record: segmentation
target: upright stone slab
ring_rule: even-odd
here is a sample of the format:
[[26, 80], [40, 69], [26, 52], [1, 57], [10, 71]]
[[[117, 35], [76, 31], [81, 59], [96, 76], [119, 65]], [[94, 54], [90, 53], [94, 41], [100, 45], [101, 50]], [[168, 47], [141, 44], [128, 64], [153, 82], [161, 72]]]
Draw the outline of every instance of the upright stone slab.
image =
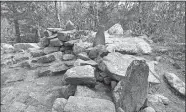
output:
[[125, 112], [138, 112], [140, 109], [144, 104], [147, 97], [148, 86], [148, 82], [149, 68], [145, 61], [143, 60], [135, 60], [134, 59], [127, 70], [126, 77], [126, 79], [121, 80], [117, 85], [114, 90], [113, 93], [113, 97], [116, 107], [117, 108], [121, 107]]

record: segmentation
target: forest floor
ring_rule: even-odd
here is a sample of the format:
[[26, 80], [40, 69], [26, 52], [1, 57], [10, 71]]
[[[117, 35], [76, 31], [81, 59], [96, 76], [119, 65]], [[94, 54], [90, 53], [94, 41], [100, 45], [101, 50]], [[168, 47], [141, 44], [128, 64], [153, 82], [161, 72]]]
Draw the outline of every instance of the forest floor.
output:
[[[48, 91], [53, 90], [54, 87], [59, 87], [61, 86], [61, 82], [62, 76], [53, 76], [49, 77], [35, 78], [34, 73], [34, 71], [29, 71], [25, 69], [19, 68], [15, 68], [1, 67], [1, 89], [2, 89], [1, 93], [1, 97], [5, 97], [6, 96], [10, 98], [4, 98], [1, 102], [5, 103], [9, 103], [14, 101], [18, 101], [21, 102], [24, 97], [32, 95], [30, 93], [34, 94], [36, 96], [45, 96], [46, 92], [48, 95]], [[166, 71], [167, 72], [175, 73], [181, 80], [185, 82], [185, 61], [183, 61], [175, 60], [181, 68], [182, 69], [176, 69], [170, 62], [171, 59], [169, 55], [165, 54], [155, 53], [150, 54], [152, 55], [145, 55], [141, 56], [147, 58], [145, 59], [154, 60], [155, 56], [160, 56], [162, 57], [162, 61], [157, 64], [156, 69], [155, 67], [156, 71], [160, 76], [163, 80], [163, 75]], [[162, 80], [160, 84], [152, 88], [152, 92], [162, 94], [170, 100], [170, 104], [166, 106], [166, 108], [165, 112], [185, 112], [185, 99], [181, 98], [177, 95], [171, 90], [169, 88], [167, 84]], [[45, 112], [49, 111], [47, 107], [47, 105], [53, 105], [51, 104], [47, 104], [49, 103], [46, 97], [46, 105], [44, 104], [37, 103], [33, 103], [33, 101], [29, 101], [25, 103], [26, 99], [23, 103], [27, 104], [26, 105], [25, 108], [27, 108], [31, 103], [32, 105], [37, 107], [36, 111], [37, 110], [41, 110], [39, 109], [42, 108], [43, 112]], [[22, 80], [5, 84], [3, 83], [7, 80], [7, 76], [11, 75], [13, 79], [14, 78], [19, 77], [24, 74], [24, 81]], [[160, 45], [155, 44], [151, 46], [154, 48], [152, 49], [159, 49]], [[8, 107], [4, 105], [5, 106], [1, 106], [1, 110], [4, 112], [8, 112], [3, 109], [9, 108]], [[25, 93], [23, 94], [18, 94], [20, 93]], [[5, 95], [7, 94], [12, 94], [10, 95]], [[184, 53], [181, 55], [185, 55]], [[9, 91], [11, 88], [11, 92]], [[6, 89], [9, 88], [8, 90]]]

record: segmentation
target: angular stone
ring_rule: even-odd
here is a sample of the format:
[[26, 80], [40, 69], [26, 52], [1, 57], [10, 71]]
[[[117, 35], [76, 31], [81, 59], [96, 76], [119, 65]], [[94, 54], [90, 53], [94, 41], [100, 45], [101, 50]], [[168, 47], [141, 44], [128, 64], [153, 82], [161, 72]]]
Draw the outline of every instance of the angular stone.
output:
[[85, 42], [79, 41], [79, 42], [74, 44], [73, 48], [73, 52], [76, 54], [78, 54], [82, 52], [86, 51], [86, 49], [91, 47], [94, 45], [91, 43]]
[[74, 85], [69, 85], [71, 84], [63, 86], [62, 87], [61, 92], [60, 92], [63, 98], [67, 99], [71, 96], [74, 96], [76, 90], [76, 86]]
[[58, 52], [54, 52], [49, 55], [54, 55], [56, 59], [56, 60], [61, 61], [62, 57], [63, 57], [63, 53], [60, 51], [56, 51]]
[[43, 50], [34, 50], [30, 51], [31, 56], [34, 57], [39, 57], [45, 55], [45, 54]]
[[104, 79], [104, 83], [108, 85], [111, 83], [111, 78], [109, 77], [105, 77]]
[[64, 108], [67, 102], [67, 100], [63, 98], [57, 98], [54, 102], [52, 110], [52, 112], [63, 112], [64, 110]]
[[111, 81], [111, 89], [114, 90], [115, 86], [116, 88], [117, 82], [116, 81]]
[[113, 92], [113, 96], [114, 102], [117, 108], [121, 107], [125, 112], [130, 112], [139, 111], [140, 109], [144, 104], [147, 97], [148, 85], [148, 78], [149, 68], [145, 61], [143, 60], [134, 60], [130, 65], [128, 69], [127, 68], [126, 78], [120, 81], [115, 88]]
[[156, 112], [152, 107], [148, 107], [146, 108], [139, 112]]
[[44, 38], [40, 38], [40, 42], [39, 43], [41, 47], [47, 47], [49, 45], [50, 41], [47, 37], [42, 37]]
[[59, 47], [63, 45], [63, 43], [57, 38], [53, 38], [55, 39], [51, 39], [50, 42], [50, 46], [57, 47]]
[[93, 67], [89, 65], [84, 65], [86, 66], [77, 66], [67, 70], [64, 76], [65, 77], [65, 81], [68, 83], [77, 85], [82, 84], [95, 85], [96, 81], [96, 80], [94, 76], [95, 67], [94, 69]]
[[90, 59], [87, 54], [86, 52], [82, 52], [76, 55], [81, 59], [85, 61], [90, 60]]
[[61, 46], [60, 49], [61, 52], [64, 52], [66, 50], [64, 46]]
[[36, 43], [16, 43], [15, 45], [14, 43], [14, 48], [19, 51], [22, 50], [28, 50], [28, 48], [40, 48], [38, 44]]
[[44, 68], [38, 69], [37, 73], [36, 71], [38, 77], [49, 76], [53, 75], [52, 74], [51, 70], [47, 67], [42, 67]]
[[135, 37], [133, 38], [127, 37], [129, 38], [106, 38], [107, 48], [106, 46], [107, 51], [112, 52], [117, 51], [121, 53], [134, 54], [148, 54], [152, 53], [152, 49], [150, 45], [143, 39]]
[[95, 61], [91, 60], [86, 61], [79, 59], [78, 59], [74, 62], [74, 66], [81, 66], [86, 65], [90, 65], [94, 67], [96, 67], [98, 65]]
[[15, 60], [12, 60], [16, 63], [26, 60], [28, 60], [30, 56], [30, 54], [25, 52], [19, 52], [21, 53], [17, 53], [15, 54], [13, 59]]
[[91, 59], [94, 59], [98, 57], [98, 56], [103, 57], [107, 55], [108, 53], [108, 52], [105, 47], [104, 45], [98, 45], [95, 47], [87, 49], [88, 55]]
[[52, 34], [52, 32], [48, 30], [45, 30], [44, 32], [44, 36], [47, 37], [51, 36]]
[[[56, 38], [57, 36], [57, 34], [54, 34], [48, 37], [47, 38], [51, 40]], [[51, 41], [50, 40], [50, 42], [51, 42]]]
[[185, 83], [178, 77], [173, 73], [165, 73], [164, 76], [169, 85], [180, 94], [180, 95], [185, 96]]
[[120, 106], [117, 110], [117, 112], [125, 112]]
[[59, 35], [57, 37], [60, 41], [65, 42], [72, 40], [73, 40], [75, 32], [77, 31], [74, 30], [70, 30], [72, 31], [58, 31], [57, 35]]
[[71, 40], [66, 42], [65, 41], [64, 46], [72, 46], [80, 40]]
[[69, 67], [70, 67], [74, 66], [75, 60], [71, 60], [69, 61], [64, 61], [64, 64]]
[[75, 27], [74, 22], [73, 24], [70, 20], [68, 21], [67, 22], [65, 26], [65, 29], [66, 31], [75, 29]]
[[64, 63], [57, 63], [55, 64], [50, 66], [50, 70], [53, 74], [53, 75], [57, 73], [62, 73], [69, 69]]
[[97, 71], [96, 70], [95, 75], [96, 80], [102, 82], [103, 81], [103, 77], [101, 76], [99, 71]]
[[89, 97], [94, 98], [103, 99], [107, 100], [112, 101], [112, 98], [109, 96], [108, 95], [106, 91], [100, 91], [94, 88], [92, 88], [92, 89], [86, 86], [84, 86], [78, 85], [74, 96], [79, 97], [79, 96], [82, 97]]
[[63, 56], [63, 60], [68, 61], [68, 60], [72, 60], [76, 57], [72, 54], [64, 54]]
[[68, 101], [64, 109], [65, 112], [115, 112], [115, 108], [114, 104], [110, 101], [102, 99], [93, 98], [87, 97], [77, 97], [71, 96], [68, 100]]
[[112, 26], [112, 27], [108, 29], [108, 33], [111, 35], [123, 35], [123, 31], [122, 26], [118, 23]]
[[61, 28], [47, 28], [47, 30], [52, 31], [50, 32], [56, 33], [60, 31], [61, 31], [65, 30]]
[[42, 57], [37, 57], [31, 60], [33, 61], [30, 62], [35, 63], [48, 63], [52, 62], [56, 60], [55, 56], [51, 54], [47, 54], [49, 55], [40, 56]]
[[[116, 52], [112, 52], [114, 53], [109, 53], [107, 56], [103, 57], [103, 61], [98, 65], [99, 69], [100, 69], [104, 72], [108, 74], [109, 76], [115, 80], [119, 81], [123, 78], [126, 77], [126, 72], [128, 68], [132, 61], [137, 59], [138, 60], [144, 60], [144, 58], [138, 57], [131, 55], [121, 55], [123, 54]], [[160, 83], [160, 79], [156, 72], [155, 73], [154, 67], [154, 63], [152, 62], [147, 62], [148, 65], [150, 70], [149, 71], [149, 76], [148, 81], [152, 83]]]
[[168, 105], [170, 102], [170, 100], [166, 97], [160, 94], [149, 94], [148, 97], [148, 102], [153, 103], [162, 103], [160, 104]]
[[61, 49], [58, 47], [45, 47], [44, 49], [44, 53], [47, 54], [48, 54], [59, 51]]

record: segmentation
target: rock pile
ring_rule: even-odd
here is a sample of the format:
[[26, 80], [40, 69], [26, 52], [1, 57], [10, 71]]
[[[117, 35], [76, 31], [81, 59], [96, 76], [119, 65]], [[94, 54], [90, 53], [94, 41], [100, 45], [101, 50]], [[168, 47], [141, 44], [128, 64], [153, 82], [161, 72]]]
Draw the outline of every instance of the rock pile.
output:
[[[67, 24], [66, 29], [56, 28], [47, 28], [44, 33], [45, 37], [41, 38], [39, 44], [34, 44], [26, 45], [29, 47], [22, 47], [23, 44], [19, 45], [16, 49], [21, 49], [29, 51], [27, 52], [16, 53], [20, 55], [19, 56], [11, 58], [11, 56], [5, 58], [16, 61], [10, 68], [21, 67], [26, 69], [26, 73], [22, 72], [22, 74], [18, 72], [16, 76], [12, 76], [4, 83], [10, 83], [18, 81], [34, 81], [37, 83], [31, 86], [38, 88], [28, 89], [28, 85], [25, 86], [26, 90], [22, 93], [24, 85], [20, 86], [22, 91], [19, 91], [21, 102], [17, 100], [9, 105], [5, 105], [10, 101], [9, 97], [17, 94], [11, 93], [6, 94], [7, 88], [3, 90], [2, 104], [4, 108], [16, 109], [20, 111], [26, 111], [30, 112], [33, 111], [40, 112], [44, 111], [57, 112], [135, 112], [142, 111], [140, 112], [155, 111], [156, 107], [150, 106], [146, 104], [147, 101], [151, 102], [154, 96], [149, 96], [148, 94], [149, 84], [157, 84], [161, 83], [160, 77], [156, 72], [154, 66], [154, 62], [134, 55], [130, 55], [131, 53], [142, 53], [147, 54], [151, 53], [151, 47], [144, 40], [137, 39], [137, 37], [128, 39], [129, 38], [110, 38], [106, 37], [106, 46], [100, 45], [92, 47], [92, 43], [86, 40], [88, 38], [80, 38], [91, 36], [85, 31], [76, 31], [73, 23], [69, 21]], [[180, 85], [175, 85], [171, 74], [165, 74], [165, 77], [175, 89]], [[169, 100], [160, 95], [155, 98], [161, 98], [164, 103], [169, 104]], [[182, 88], [176, 89], [183, 95], [185, 95], [185, 91], [183, 88], [185, 85], [181, 83]], [[114, 32], [118, 34], [123, 33], [120, 31], [118, 32], [113, 29], [119, 25], [116, 25], [108, 32], [114, 34]], [[16, 46], [5, 46], [7, 51], [10, 47], [10, 51]], [[53, 82], [48, 80], [50, 78], [56, 78]], [[124, 45], [120, 49], [118, 45]], [[48, 79], [43, 80], [44, 76]], [[61, 83], [56, 84], [57, 80]], [[145, 42], [145, 46], [141, 45]], [[45, 89], [49, 87], [49, 91]], [[30, 93], [24, 94], [29, 91]], [[44, 92], [40, 91], [44, 90]]]

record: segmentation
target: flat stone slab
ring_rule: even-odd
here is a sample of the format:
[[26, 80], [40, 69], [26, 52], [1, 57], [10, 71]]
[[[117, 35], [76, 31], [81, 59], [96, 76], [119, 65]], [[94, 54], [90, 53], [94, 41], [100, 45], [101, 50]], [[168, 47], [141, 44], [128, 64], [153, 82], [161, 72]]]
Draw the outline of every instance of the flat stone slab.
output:
[[65, 104], [64, 112], [115, 112], [115, 107], [113, 103], [113, 102], [107, 100], [94, 98], [86, 97], [78, 97], [70, 96], [68, 100], [66, 106]]
[[66, 82], [68, 83], [77, 85], [82, 84], [95, 85], [96, 81], [96, 78], [94, 76], [95, 67], [94, 69], [93, 67], [89, 65], [84, 65], [86, 66], [77, 66], [67, 70], [64, 76]]

